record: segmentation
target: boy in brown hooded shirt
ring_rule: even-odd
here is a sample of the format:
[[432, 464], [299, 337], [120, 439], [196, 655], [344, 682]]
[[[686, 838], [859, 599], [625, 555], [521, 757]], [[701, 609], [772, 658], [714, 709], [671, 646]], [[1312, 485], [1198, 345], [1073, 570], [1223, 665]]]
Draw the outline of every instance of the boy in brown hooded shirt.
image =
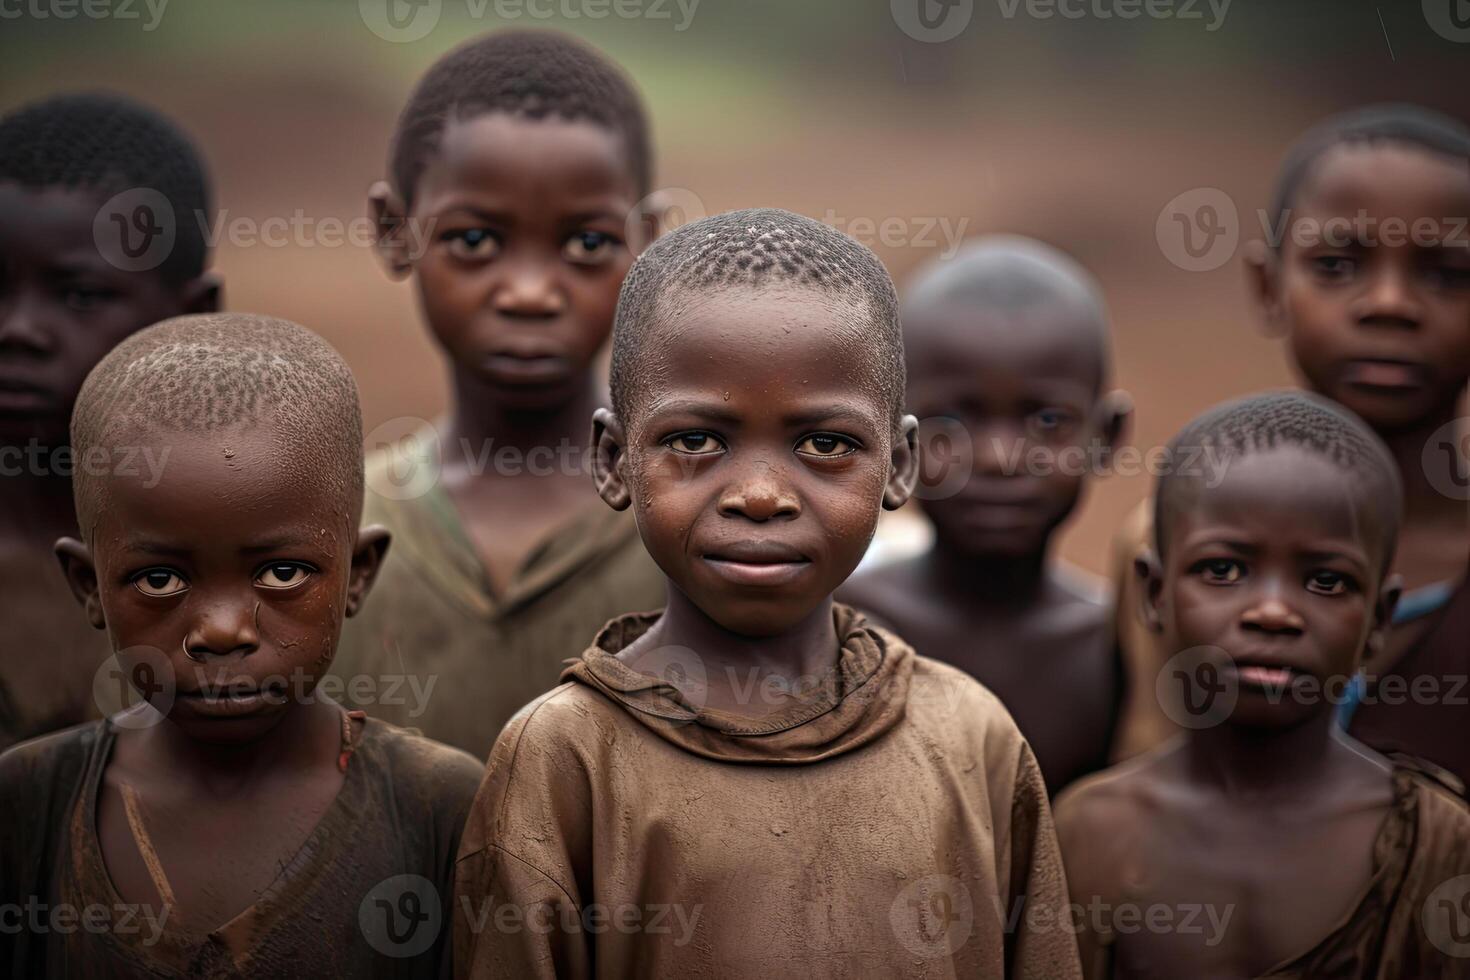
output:
[[901, 506], [914, 483], [914, 419], [901, 413], [903, 362], [892, 283], [873, 253], [824, 225], [781, 210], [733, 212], [686, 226], [649, 247], [624, 284], [614, 329], [613, 411], [596, 414], [598, 490], [612, 508], [632, 508], [644, 543], [669, 580], [668, 609], [614, 620], [563, 675], [568, 682], [525, 707], [501, 733], [467, 824], [455, 880], [455, 962], [459, 976], [950, 976], [1077, 977], [1080, 970], [1046, 792], [1035, 758], [998, 700], [962, 672], [925, 658], [830, 597], [860, 560], [882, 507]]

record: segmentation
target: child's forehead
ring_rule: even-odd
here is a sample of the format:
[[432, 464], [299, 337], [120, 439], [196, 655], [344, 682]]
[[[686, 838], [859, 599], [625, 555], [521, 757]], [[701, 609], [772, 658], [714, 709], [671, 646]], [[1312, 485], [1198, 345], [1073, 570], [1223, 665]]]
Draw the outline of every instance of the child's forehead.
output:
[[[1412, 210], [1436, 207], [1439, 201], [1470, 202], [1470, 160], [1459, 159], [1435, 152], [1428, 148], [1400, 141], [1353, 141], [1338, 144], [1326, 150], [1312, 165], [1297, 196], [1297, 207], [1317, 206], [1332, 209], [1400, 203]], [[1452, 218], [1452, 214], [1432, 214], [1432, 218]]]
[[75, 259], [104, 264], [97, 250], [93, 229], [98, 209], [104, 201], [103, 192], [87, 188], [50, 187], [32, 188], [12, 182], [0, 181], [0, 247], [11, 248], [61, 247], [76, 251]]
[[453, 119], [446, 124], [434, 149], [427, 154], [416, 197], [455, 188], [515, 187], [526, 185], [552, 188], [565, 193], [631, 192], [637, 188], [632, 159], [622, 135], [596, 121], [555, 116], [536, 118], [494, 110]]
[[910, 382], [963, 374], [972, 375], [1001, 373], [1069, 380], [1094, 387], [1100, 384], [1106, 363], [1106, 326], [1096, 311], [1071, 302], [1059, 301], [1025, 309], [1009, 311], [962, 303], [935, 305], [905, 311], [904, 338]]

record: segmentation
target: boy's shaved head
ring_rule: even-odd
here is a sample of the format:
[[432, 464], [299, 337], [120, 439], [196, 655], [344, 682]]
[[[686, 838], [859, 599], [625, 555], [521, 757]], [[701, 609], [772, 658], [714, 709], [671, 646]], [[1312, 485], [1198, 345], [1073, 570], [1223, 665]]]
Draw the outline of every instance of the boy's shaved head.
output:
[[990, 313], [1006, 319], [1024, 319], [1036, 314], [1059, 314], [1051, 319], [1064, 323], [1097, 366], [1097, 383], [1100, 387], [1108, 374], [1107, 316], [1102, 291], [1090, 273], [1068, 255], [1039, 241], [1019, 236], [994, 235], [970, 241], [949, 259], [935, 259], [922, 267], [906, 291], [903, 303], [906, 342], [922, 345], [931, 329], [942, 329], [928, 313], [946, 311]]
[[903, 348], [894, 286], [884, 266], [871, 249], [822, 222], [780, 209], [751, 209], [729, 212], [687, 224], [656, 240], [635, 262], [623, 284], [614, 322], [610, 384], [615, 413], [627, 424], [649, 367], [650, 335], [670, 328], [684, 306], [701, 295], [736, 287], [785, 287], [815, 291], [828, 298], [871, 351], [868, 357], [895, 424], [901, 415], [905, 377]]
[[[1360, 506], [1376, 516], [1383, 539], [1385, 568], [1391, 559], [1402, 507], [1402, 486], [1397, 467], [1386, 446], [1364, 422], [1330, 400], [1307, 392], [1284, 391], [1255, 395], [1215, 406], [1188, 424], [1169, 444], [1169, 458], [1178, 461], [1189, 460], [1197, 450], [1213, 450], [1228, 463], [1233, 458], [1292, 446], [1318, 455], [1342, 470]], [[1155, 497], [1154, 527], [1161, 560], [1167, 552], [1169, 531], [1174, 514], [1188, 507], [1187, 492], [1199, 483], [1200, 474], [1170, 468], [1160, 477]]]
[[1453, 118], [1431, 110], [1409, 104], [1384, 104], [1359, 108], [1330, 117], [1305, 132], [1291, 148], [1279, 172], [1271, 206], [1273, 227], [1279, 226], [1282, 217], [1291, 208], [1317, 162], [1332, 149], [1345, 144], [1401, 144], [1470, 164], [1470, 130]]
[[210, 194], [203, 162], [194, 144], [168, 119], [141, 104], [109, 93], [68, 94], [28, 104], [0, 119], [0, 182], [13, 182], [31, 190], [54, 188], [93, 190], [106, 197], [132, 188], [150, 188], [167, 199], [175, 211], [176, 240], [159, 271], [172, 283], [199, 277], [207, 264], [207, 245], [197, 215], [209, 212]]
[[[288, 321], [241, 312], [177, 317], [138, 332], [114, 348], [90, 373], [76, 402], [71, 425], [72, 446], [79, 461], [95, 446], [107, 451], [169, 431], [212, 432], [238, 426], [268, 425], [283, 459], [302, 486], [339, 495], [352, 529], [360, 518], [363, 490], [362, 424], [357, 389], [352, 373], [336, 351], [313, 332]], [[98, 482], [88, 466], [78, 466], [74, 483], [77, 514], [84, 538], [89, 540], [98, 510]], [[229, 456], [229, 439], [221, 438], [221, 452]]]
[[534, 119], [589, 120], [622, 137], [639, 195], [647, 193], [652, 179], [652, 155], [645, 109], [632, 83], [616, 65], [592, 48], [568, 36], [552, 31], [498, 31], [465, 43], [436, 62], [417, 85], [400, 116], [392, 142], [390, 169], [397, 194], [411, 207], [417, 181], [449, 122], [497, 112]]

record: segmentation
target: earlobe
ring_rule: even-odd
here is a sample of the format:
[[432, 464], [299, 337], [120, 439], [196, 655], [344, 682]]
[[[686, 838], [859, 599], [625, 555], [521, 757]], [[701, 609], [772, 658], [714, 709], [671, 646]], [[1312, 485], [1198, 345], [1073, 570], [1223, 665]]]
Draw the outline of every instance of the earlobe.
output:
[[592, 424], [592, 436], [593, 452], [592, 461], [593, 477], [599, 496], [613, 509], [619, 511], [627, 509], [631, 504], [631, 495], [622, 470], [626, 446], [626, 435], [620, 421], [609, 409], [599, 407], [594, 414]]
[[890, 471], [883, 497], [883, 508], [890, 511], [900, 509], [912, 495], [918, 476], [919, 469], [918, 420], [912, 415], [904, 415], [900, 420], [897, 434], [892, 447]]
[[359, 612], [379, 573], [391, 541], [391, 534], [380, 525], [370, 525], [359, 530], [353, 553], [346, 600], [345, 613], [348, 618], [354, 616]]
[[1255, 299], [1260, 312], [1263, 333], [1268, 337], [1281, 338], [1287, 333], [1281, 309], [1279, 274], [1277, 258], [1266, 242], [1257, 239], [1246, 243], [1243, 264], [1247, 274], [1250, 290]]
[[1163, 618], [1162, 611], [1164, 587], [1163, 570], [1159, 560], [1152, 550], [1146, 548], [1135, 557], [1132, 568], [1138, 586], [1138, 616], [1151, 633], [1159, 634], [1163, 633]]
[[106, 624], [95, 567], [89, 549], [79, 540], [69, 537], [62, 537], [56, 542], [53, 549], [69, 587], [86, 614], [89, 622], [96, 629], [106, 629]]
[[381, 180], [374, 183], [368, 193], [369, 213], [377, 229], [375, 247], [391, 279], [402, 280], [412, 272], [413, 259], [412, 250], [406, 234], [408, 219], [405, 202], [387, 182]]

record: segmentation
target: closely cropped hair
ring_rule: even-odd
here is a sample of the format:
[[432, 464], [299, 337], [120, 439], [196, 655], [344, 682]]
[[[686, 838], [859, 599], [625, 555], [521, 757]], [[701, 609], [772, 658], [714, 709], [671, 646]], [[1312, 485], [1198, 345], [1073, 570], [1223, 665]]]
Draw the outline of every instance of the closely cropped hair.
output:
[[1460, 161], [1470, 167], [1470, 130], [1453, 118], [1431, 110], [1409, 104], [1384, 104], [1359, 108], [1330, 117], [1306, 131], [1291, 148], [1279, 171], [1271, 205], [1272, 227], [1279, 227], [1314, 166], [1326, 153], [1340, 145], [1354, 143], [1401, 144]]
[[586, 120], [604, 127], [622, 138], [640, 196], [647, 193], [652, 180], [652, 154], [646, 114], [637, 91], [622, 70], [593, 48], [557, 31], [496, 31], [461, 45], [434, 64], [417, 85], [400, 115], [392, 142], [390, 169], [397, 193], [411, 206], [419, 178], [449, 122], [497, 112], [533, 119]]
[[[1284, 447], [1297, 447], [1324, 458], [1352, 478], [1344, 482], [1368, 506], [1376, 510], [1387, 538], [1385, 564], [1391, 559], [1402, 507], [1403, 490], [1396, 464], [1383, 442], [1364, 422], [1334, 402], [1313, 394], [1295, 391], [1279, 391], [1250, 396], [1216, 406], [1191, 421], [1169, 444], [1169, 459], [1182, 462], [1200, 450], [1213, 450], [1228, 463], [1241, 457]], [[1179, 496], [1199, 476], [1170, 468], [1159, 479], [1154, 502], [1154, 528], [1161, 560], [1166, 553], [1171, 517], [1186, 503]]]
[[871, 336], [882, 395], [890, 406], [895, 423], [901, 414], [905, 371], [896, 292], [884, 265], [869, 248], [824, 223], [780, 209], [750, 209], [724, 213], [687, 224], [653, 242], [634, 263], [623, 283], [614, 322], [610, 383], [615, 413], [627, 421], [635, 398], [631, 389], [640, 383], [644, 344], [674, 297], [738, 286], [788, 285], [814, 290], [851, 307], [851, 320]]
[[134, 188], [150, 188], [166, 198], [175, 210], [176, 242], [158, 271], [170, 282], [180, 283], [201, 275], [208, 263], [208, 249], [198, 216], [209, 213], [211, 191], [202, 158], [192, 141], [168, 119], [153, 110], [124, 97], [102, 93], [61, 95], [25, 105], [0, 119], [0, 182], [14, 182], [29, 189], [63, 188], [94, 191], [106, 197]]
[[[316, 334], [291, 322], [253, 314], [223, 313], [172, 318], [145, 329], [118, 344], [89, 374], [78, 397], [71, 421], [71, 440], [76, 459], [84, 459], [93, 446], [107, 449], [161, 432], [210, 432], [234, 425], [270, 424], [293, 484], [343, 494], [354, 528], [360, 517], [364, 482], [361, 412], [353, 375], [338, 353]], [[88, 467], [78, 466], [74, 480], [75, 500], [81, 531], [88, 538], [95, 523], [97, 498]]]

